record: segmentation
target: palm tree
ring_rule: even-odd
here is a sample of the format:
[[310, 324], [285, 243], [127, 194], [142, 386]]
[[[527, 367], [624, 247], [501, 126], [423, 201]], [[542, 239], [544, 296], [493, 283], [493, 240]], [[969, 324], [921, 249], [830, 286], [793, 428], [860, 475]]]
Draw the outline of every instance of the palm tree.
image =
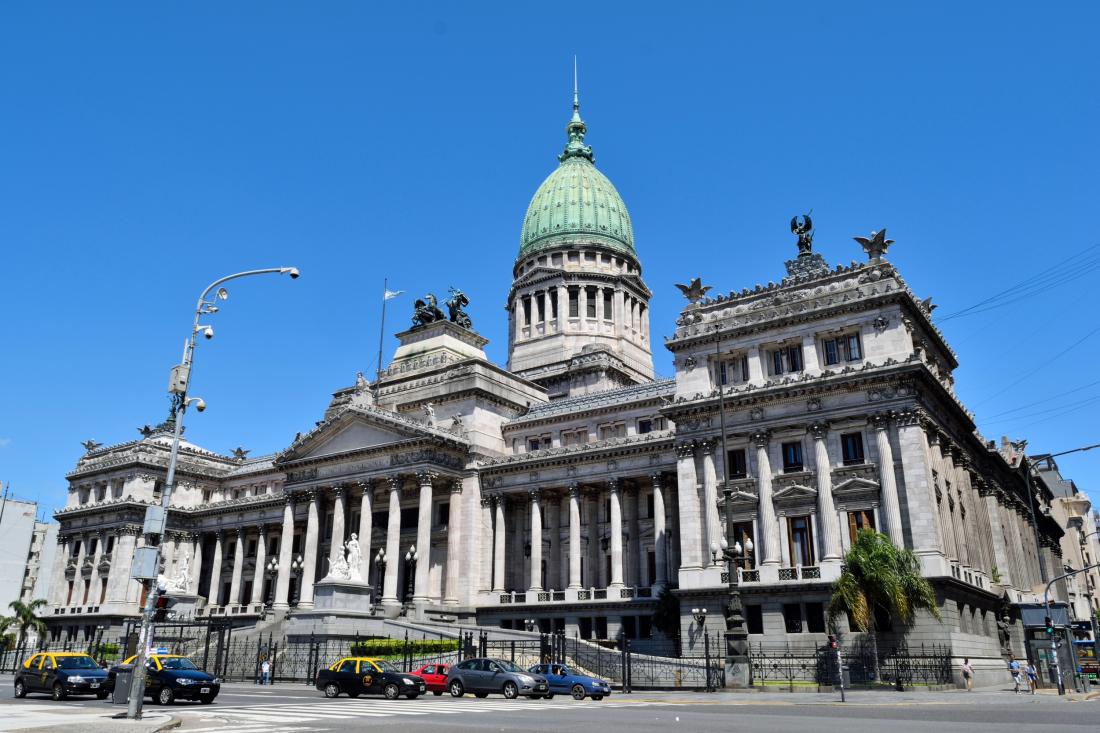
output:
[[0, 618], [0, 633], [4, 633], [12, 626], [18, 627], [19, 633], [18, 637], [17, 648], [23, 645], [27, 631], [32, 629], [40, 635], [44, 635], [48, 630], [45, 622], [37, 616], [37, 610], [48, 604], [47, 599], [36, 599], [27, 603], [17, 600], [10, 603], [9, 608], [14, 612], [12, 616]]
[[921, 575], [919, 561], [911, 550], [897, 548], [886, 535], [870, 529], [861, 530], [845, 557], [840, 578], [836, 581], [827, 609], [830, 627], [835, 630], [837, 617], [844, 612], [848, 613], [857, 630], [868, 635], [871, 641], [874, 667], [873, 672], [877, 679], [878, 669], [875, 610], [882, 609], [905, 626], [911, 624], [918, 609], [926, 610], [939, 620], [940, 615], [934, 590], [929, 582]]

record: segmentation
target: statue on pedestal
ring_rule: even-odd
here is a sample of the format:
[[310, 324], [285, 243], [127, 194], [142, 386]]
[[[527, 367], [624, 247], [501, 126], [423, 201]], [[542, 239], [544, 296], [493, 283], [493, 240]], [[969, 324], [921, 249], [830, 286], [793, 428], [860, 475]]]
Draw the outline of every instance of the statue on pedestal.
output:
[[356, 533], [352, 533], [350, 538], [345, 545], [346, 549], [346, 564], [349, 575], [349, 579], [355, 582], [363, 582], [361, 571], [361, 550]]

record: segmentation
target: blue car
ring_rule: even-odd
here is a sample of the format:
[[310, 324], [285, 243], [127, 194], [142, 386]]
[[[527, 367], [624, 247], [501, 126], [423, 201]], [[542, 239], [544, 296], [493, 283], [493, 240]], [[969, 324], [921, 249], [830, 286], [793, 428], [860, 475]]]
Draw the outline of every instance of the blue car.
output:
[[609, 683], [599, 679], [573, 672], [566, 665], [554, 663], [534, 665], [529, 669], [529, 673], [543, 676], [549, 683], [549, 693], [545, 696], [548, 700], [556, 694], [568, 694], [577, 700], [583, 700], [586, 696], [598, 701], [611, 694], [611, 689]]

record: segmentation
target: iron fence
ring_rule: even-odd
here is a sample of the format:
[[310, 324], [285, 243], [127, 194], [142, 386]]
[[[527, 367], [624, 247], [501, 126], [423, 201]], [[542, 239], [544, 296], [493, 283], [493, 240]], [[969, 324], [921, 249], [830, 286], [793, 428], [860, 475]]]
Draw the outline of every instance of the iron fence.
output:
[[[951, 683], [951, 648], [946, 645], [922, 645], [912, 648], [903, 642], [875, 647], [866, 637], [841, 650], [842, 663], [846, 668], [849, 685], [869, 688], [881, 686], [907, 687], [916, 686], [947, 685]], [[836, 651], [825, 645], [819, 647], [762, 643], [749, 645], [753, 685], [785, 687], [792, 691], [798, 687], [822, 687], [835, 685], [840, 678]]]

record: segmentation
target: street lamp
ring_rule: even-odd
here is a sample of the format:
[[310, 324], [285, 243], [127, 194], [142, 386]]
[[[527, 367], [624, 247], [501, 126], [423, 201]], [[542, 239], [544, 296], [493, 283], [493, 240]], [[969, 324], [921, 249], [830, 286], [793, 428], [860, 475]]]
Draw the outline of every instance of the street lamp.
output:
[[266, 566], [266, 571], [268, 578], [269, 589], [267, 601], [267, 606], [272, 606], [274, 602], [274, 597], [276, 578], [280, 566], [277, 557], [272, 557], [268, 562]]
[[528, 618], [523, 621], [526, 631], [533, 632], [538, 622], [536, 619], [532, 619]]
[[406, 565], [406, 602], [410, 600], [413, 596], [414, 590], [414, 579], [418, 557], [417, 550], [415, 545], [411, 545], [404, 558]]
[[295, 589], [292, 604], [296, 607], [300, 598], [301, 582], [301, 576], [303, 575], [305, 564], [303, 556], [300, 552], [296, 557], [292, 559], [291, 566], [291, 573], [295, 579]]
[[[172, 395], [172, 409], [173, 435], [165, 483], [160, 505], [147, 508], [145, 522], [146, 546], [143, 559], [144, 566], [136, 568], [141, 574], [138, 578], [146, 586], [147, 598], [142, 613], [137, 652], [133, 668], [139, 670], [144, 668], [147, 649], [151, 640], [152, 620], [155, 604], [160, 593], [154, 591], [154, 582], [160, 562], [160, 540], [166, 528], [167, 514], [173, 489], [184, 416], [188, 406], [194, 403], [199, 412], [205, 411], [206, 403], [200, 398], [187, 396], [193, 360], [196, 337], [201, 332], [206, 340], [213, 339], [214, 333], [212, 326], [200, 324], [201, 316], [218, 313], [217, 302], [228, 300], [229, 294], [222, 284], [231, 280], [260, 274], [287, 274], [293, 279], [299, 278], [299, 270], [293, 266], [252, 270], [229, 275], [213, 282], [198, 297], [191, 333], [185, 341], [182, 361], [171, 370], [168, 392]], [[136, 673], [132, 678], [126, 718], [141, 719], [146, 675]], [[216, 287], [217, 291], [211, 299], [207, 298]]]
[[692, 608], [692, 614], [693, 618], [697, 625], [701, 627], [705, 626], [705, 621], [707, 617], [708, 611], [706, 608]]

